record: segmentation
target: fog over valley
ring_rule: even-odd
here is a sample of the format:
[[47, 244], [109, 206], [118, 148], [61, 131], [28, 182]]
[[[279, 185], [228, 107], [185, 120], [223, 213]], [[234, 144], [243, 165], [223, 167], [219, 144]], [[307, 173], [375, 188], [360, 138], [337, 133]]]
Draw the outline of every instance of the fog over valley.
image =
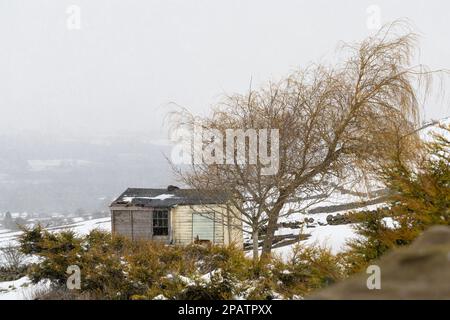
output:
[[56, 212], [65, 214], [84, 211], [105, 211], [111, 200], [129, 186], [167, 186], [171, 181], [171, 173], [169, 165], [165, 158], [170, 151], [169, 146], [157, 142], [152, 142], [141, 136], [104, 137], [100, 139], [91, 141], [83, 139], [73, 140], [40, 136], [32, 138], [28, 136], [14, 135], [0, 136], [0, 147], [2, 154], [0, 161], [0, 211], [39, 213], [51, 213]]

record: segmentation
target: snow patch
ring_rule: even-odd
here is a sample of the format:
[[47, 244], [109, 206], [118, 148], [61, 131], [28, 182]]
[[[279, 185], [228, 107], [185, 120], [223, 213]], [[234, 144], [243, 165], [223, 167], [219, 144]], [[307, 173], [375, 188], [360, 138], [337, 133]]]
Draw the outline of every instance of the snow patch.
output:
[[153, 197], [140, 197], [128, 196], [124, 196], [122, 199], [122, 201], [129, 203], [131, 203], [134, 199], [138, 199], [155, 200], [165, 200], [167, 199], [172, 198], [175, 196], [172, 194], [163, 194]]
[[44, 281], [37, 284], [33, 284], [28, 277], [23, 277], [14, 281], [0, 282], [0, 300], [23, 300], [32, 299], [34, 294], [38, 291], [47, 289], [50, 285], [48, 281]]

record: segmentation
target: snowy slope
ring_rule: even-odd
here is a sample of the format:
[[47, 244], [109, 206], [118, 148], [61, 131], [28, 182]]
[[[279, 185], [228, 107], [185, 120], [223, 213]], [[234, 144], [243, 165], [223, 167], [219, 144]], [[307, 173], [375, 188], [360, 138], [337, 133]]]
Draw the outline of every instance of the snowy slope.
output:
[[[56, 232], [64, 230], [72, 230], [78, 234], [83, 235], [88, 233], [94, 229], [109, 231], [111, 230], [111, 220], [108, 216], [108, 218], [101, 218], [83, 221], [76, 223], [56, 227], [48, 228], [48, 230]], [[3, 247], [11, 243], [15, 244], [16, 238], [22, 233], [19, 231], [12, 231], [5, 229], [0, 229], [0, 247]]]
[[41, 290], [48, 288], [49, 284], [47, 283], [32, 284], [28, 278], [29, 277], [23, 277], [14, 281], [0, 282], [0, 300], [28, 300], [33, 298], [34, 293]]
[[[15, 300], [32, 299], [33, 293], [39, 290], [44, 289], [49, 285], [45, 283], [32, 284], [26, 276], [15, 281], [0, 282], [0, 300]], [[48, 229], [56, 232], [64, 230], [72, 230], [78, 234], [83, 235], [88, 233], [94, 229], [109, 231], [111, 230], [111, 218], [100, 218], [98, 219], [94, 219], [68, 225], [51, 228]], [[0, 230], [0, 247], [12, 244], [16, 244], [16, 238], [22, 232], [14, 232], [4, 229]]]

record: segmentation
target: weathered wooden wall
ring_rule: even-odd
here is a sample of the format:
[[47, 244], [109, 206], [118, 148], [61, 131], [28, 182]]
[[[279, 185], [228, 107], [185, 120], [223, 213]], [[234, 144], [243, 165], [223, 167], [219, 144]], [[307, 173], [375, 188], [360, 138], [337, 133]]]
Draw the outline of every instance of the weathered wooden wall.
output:
[[234, 244], [236, 247], [243, 248], [243, 241], [244, 243], [243, 234], [243, 225], [242, 220], [238, 219], [239, 213], [236, 208], [234, 208], [235, 212], [224, 214], [224, 218], [228, 221], [226, 229], [224, 233], [224, 240], [225, 244]]
[[112, 229], [114, 233], [120, 235], [125, 236], [131, 238], [132, 236], [131, 210], [114, 210], [112, 214]]
[[[217, 205], [216, 207], [195, 205], [197, 206], [178, 206], [171, 209], [169, 215], [169, 236], [163, 239], [159, 236], [157, 240], [161, 240], [178, 244], [186, 245], [192, 243], [195, 237], [193, 233], [193, 214], [215, 212], [214, 227], [214, 244], [228, 244], [233, 243], [242, 247], [243, 238], [241, 228], [235, 228], [224, 226], [222, 220], [227, 215], [218, 213], [226, 211]], [[134, 240], [141, 239], [152, 240], [152, 209], [132, 208], [111, 208], [112, 214], [112, 230], [114, 234], [122, 235]], [[212, 224], [205, 223], [195, 230], [201, 230], [201, 228]], [[202, 234], [208, 234], [206, 231]]]
[[149, 210], [141, 210], [139, 211], [132, 211], [133, 229], [133, 240], [139, 240], [137, 239], [148, 240], [152, 240], [152, 212]]
[[[208, 213], [215, 212], [214, 227], [214, 244], [226, 244], [234, 243], [238, 246], [242, 246], [243, 240], [242, 228], [231, 228], [228, 231], [228, 226], [224, 226], [223, 219], [226, 215], [226, 211], [223, 207], [210, 205], [206, 206], [196, 205], [194, 206], [179, 206], [172, 209], [172, 235], [175, 243], [180, 244], [188, 244], [193, 242], [195, 235], [193, 235], [193, 214], [198, 213]], [[241, 224], [235, 220], [236, 225]]]
[[140, 239], [144, 239], [151, 240], [152, 238], [151, 232], [152, 228], [152, 210], [112, 210], [112, 229], [114, 234], [122, 235], [134, 240]]

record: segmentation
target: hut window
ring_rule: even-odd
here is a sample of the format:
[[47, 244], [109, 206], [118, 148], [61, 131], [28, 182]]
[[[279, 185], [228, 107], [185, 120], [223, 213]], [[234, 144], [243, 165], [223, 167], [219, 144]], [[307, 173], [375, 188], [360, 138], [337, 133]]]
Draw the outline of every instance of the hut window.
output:
[[168, 210], [156, 210], [154, 211], [153, 212], [153, 235], [156, 236], [167, 236], [168, 234]]

